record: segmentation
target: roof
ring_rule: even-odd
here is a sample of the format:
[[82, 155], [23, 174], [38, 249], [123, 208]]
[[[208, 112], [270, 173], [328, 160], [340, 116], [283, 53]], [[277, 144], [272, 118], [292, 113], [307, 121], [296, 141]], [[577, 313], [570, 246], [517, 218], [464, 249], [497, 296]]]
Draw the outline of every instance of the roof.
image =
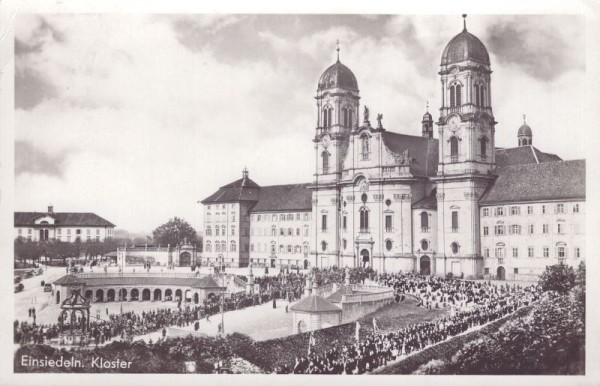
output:
[[275, 211], [287, 211], [312, 210], [312, 193], [308, 188], [309, 184], [290, 184], [286, 185], [281, 185], [267, 186], [260, 188], [259, 199], [256, 205], [252, 208], [252, 212]]
[[201, 201], [202, 204], [247, 201], [257, 201], [260, 188], [259, 185], [246, 176], [243, 178], [221, 187], [213, 194]]
[[437, 199], [435, 195], [432, 196], [423, 198], [412, 205], [412, 209], [437, 209]]
[[585, 199], [585, 160], [571, 160], [506, 166], [496, 169], [497, 179], [488, 188], [479, 202], [485, 204], [513, 202], [571, 199]]
[[115, 225], [94, 213], [57, 212], [50, 213], [46, 212], [14, 212], [14, 226], [35, 226], [35, 220], [41, 217], [49, 216], [55, 219], [55, 225], [64, 226], [79, 226], [102, 227], [115, 227]]
[[52, 283], [56, 285], [74, 285], [97, 286], [118, 286], [122, 285], [133, 286], [156, 286], [161, 285], [188, 286], [192, 288], [222, 288], [211, 276], [207, 276], [199, 278], [181, 277], [144, 276], [102, 276], [101, 274], [96, 277], [78, 277], [72, 274], [61, 277]]
[[334, 88], [341, 88], [351, 90], [358, 90], [357, 79], [351, 70], [346, 66], [341, 63], [338, 58], [338, 61], [325, 70], [321, 76], [318, 83], [318, 90], [322, 90]]
[[496, 164], [497, 168], [514, 165], [531, 164], [545, 162], [561, 161], [561, 158], [553, 154], [544, 153], [532, 146], [528, 145], [519, 147], [502, 149], [495, 149], [495, 156]]
[[411, 158], [410, 169], [411, 173], [416, 176], [436, 176], [438, 160], [438, 141], [437, 139], [401, 134], [393, 132], [385, 131], [382, 133], [384, 145], [392, 152], [399, 155], [403, 154], [407, 150]]
[[304, 312], [341, 312], [341, 309], [332, 304], [326, 300], [322, 297], [317, 295], [312, 295], [307, 297], [306, 297], [291, 307], [291, 311]]
[[441, 60], [441, 65], [448, 65], [468, 60], [471, 60], [486, 65], [490, 65], [490, 61], [488, 51], [481, 41], [474, 35], [468, 32], [465, 27], [462, 32], [454, 37], [447, 45], [443, 52]]
[[344, 295], [353, 294], [366, 293], [368, 292], [360, 291], [353, 291], [351, 287], [345, 285], [341, 287], [341, 288], [334, 292], [326, 298], [327, 301], [333, 303], [340, 303], [342, 300], [342, 296]]

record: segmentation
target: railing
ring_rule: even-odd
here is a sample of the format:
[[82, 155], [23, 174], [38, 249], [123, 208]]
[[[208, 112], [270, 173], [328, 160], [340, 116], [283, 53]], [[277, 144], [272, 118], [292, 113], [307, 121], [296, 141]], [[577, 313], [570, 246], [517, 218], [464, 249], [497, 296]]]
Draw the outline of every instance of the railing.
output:
[[428, 233], [430, 232], [430, 228], [428, 227], [421, 227], [421, 232], [424, 233]]
[[369, 228], [360, 228], [359, 231], [359, 233], [370, 233], [370, 232]]
[[385, 230], [386, 231], [384, 232], [391, 233], [395, 230], [391, 227], [386, 227]]
[[450, 158], [451, 163], [455, 163], [459, 161], [459, 156], [457, 155], [451, 155]]
[[189, 278], [204, 277], [209, 275], [205, 274], [186, 273], [156, 272], [133, 272], [111, 273], [81, 273], [73, 274], [78, 278], [110, 278], [133, 277], [168, 277]]
[[457, 227], [452, 227], [451, 230], [451, 232], [455, 233], [459, 232], [459, 228]]

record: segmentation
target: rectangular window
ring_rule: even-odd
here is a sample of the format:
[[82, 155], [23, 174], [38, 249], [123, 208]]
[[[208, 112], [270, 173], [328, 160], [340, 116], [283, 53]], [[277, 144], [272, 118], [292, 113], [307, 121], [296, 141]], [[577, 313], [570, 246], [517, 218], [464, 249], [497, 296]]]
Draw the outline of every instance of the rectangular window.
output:
[[288, 253], [292, 253], [292, 246], [290, 245], [287, 246], [287, 251]]
[[510, 209], [510, 214], [513, 215], [520, 215], [520, 207], [518, 206], [511, 206]]
[[504, 225], [495, 225], [494, 229], [495, 231], [495, 235], [500, 236], [505, 234], [505, 230]]
[[484, 273], [485, 275], [489, 275], [489, 268], [484, 268]]
[[564, 204], [560, 203], [561, 204], [556, 204], [556, 213], [562, 214], [563, 212], [564, 214]]
[[528, 234], [534, 234], [534, 224], [528, 224]]
[[495, 250], [495, 257], [499, 258], [503, 258], [504, 256], [504, 247], [497, 247]]
[[386, 215], [385, 218], [385, 231], [388, 232], [392, 232], [392, 215]]
[[518, 258], [518, 248], [512, 248], [512, 257], [514, 258]]
[[322, 215], [322, 230], [323, 232], [327, 231], [327, 215]]
[[300, 220], [301, 218], [301, 217], [300, 213], [297, 213], [296, 216], [296, 220]]
[[532, 247], [528, 247], [528, 256], [529, 258], [533, 258], [534, 256], [534, 248]]
[[304, 236], [307, 237], [309, 236], [309, 229], [310, 228], [306, 227], [304, 229]]
[[564, 246], [558, 246], [557, 251], [557, 257], [560, 258], [564, 258], [566, 257], [566, 253], [565, 248]]
[[285, 247], [284, 245], [280, 245], [279, 247], [279, 251], [280, 253], [284, 253], [285, 251]]
[[490, 252], [489, 248], [485, 248], [484, 251], [484, 257], [489, 258], [490, 256]]
[[531, 215], [532, 213], [533, 215], [533, 207], [534, 206], [531, 205], [527, 206], [527, 214]]
[[573, 213], [579, 213], [579, 204], [574, 204], [573, 207]]
[[518, 274], [519, 273], [518, 268], [514, 268], [514, 274]]
[[285, 235], [285, 230], [284, 228], [280, 228], [280, 235], [283, 236]]
[[90, 229], [85, 230], [87, 231], [86, 234], [89, 235], [90, 235], [91, 231]]
[[484, 226], [483, 229], [483, 236], [488, 236], [489, 234], [489, 228], [488, 226]]
[[547, 258], [548, 256], [549, 258], [549, 247], [544, 247], [543, 250], [543, 257]]
[[542, 205], [542, 214], [546, 214], [546, 206], [544, 205]]
[[296, 236], [300, 236], [301, 232], [300, 234], [300, 228], [296, 228]]
[[521, 226], [516, 224], [512, 224], [510, 230], [511, 232], [509, 233], [514, 234], [520, 234], [521, 232]]
[[543, 226], [542, 233], [544, 234], [548, 234], [549, 230], [548, 224], [543, 224]]
[[504, 216], [504, 207], [496, 207], [495, 210], [495, 216]]
[[18, 234], [21, 235], [22, 234], [22, 230], [20, 227], [18, 230]]
[[271, 247], [271, 254], [275, 254], [276, 250], [276, 248], [275, 244], [272, 244]]
[[564, 224], [560, 223], [557, 223], [557, 233], [559, 234], [563, 234], [564, 230]]
[[250, 251], [253, 252], [254, 252], [254, 244], [250, 244]]
[[452, 211], [452, 230], [453, 232], [457, 232], [459, 227], [458, 215], [458, 211]]
[[574, 250], [574, 257], [576, 258], [580, 258], [581, 256], [581, 252], [579, 247], [576, 247]]
[[484, 207], [482, 212], [484, 217], [488, 217], [490, 212], [489, 213], [489, 208], [486, 207], [485, 209]]
[[253, 223], [255, 220], [255, 215], [251, 215], [250, 221], [251, 220]]

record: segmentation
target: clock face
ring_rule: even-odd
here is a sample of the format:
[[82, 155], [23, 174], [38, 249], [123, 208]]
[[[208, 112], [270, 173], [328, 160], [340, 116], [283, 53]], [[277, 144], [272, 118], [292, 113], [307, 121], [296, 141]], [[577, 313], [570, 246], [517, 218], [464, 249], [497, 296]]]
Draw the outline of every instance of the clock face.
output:
[[451, 118], [448, 124], [451, 131], [455, 132], [456, 131], [460, 128], [460, 120], [457, 116]]

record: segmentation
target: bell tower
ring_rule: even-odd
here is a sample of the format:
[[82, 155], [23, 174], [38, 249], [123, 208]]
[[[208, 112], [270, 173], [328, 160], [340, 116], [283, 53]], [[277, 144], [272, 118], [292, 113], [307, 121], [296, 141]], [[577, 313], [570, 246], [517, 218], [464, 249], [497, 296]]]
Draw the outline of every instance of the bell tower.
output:
[[313, 259], [313, 264], [318, 267], [340, 266], [341, 241], [340, 237], [341, 211], [341, 188], [339, 182], [342, 178], [343, 161], [349, 145], [350, 133], [354, 127], [358, 127], [359, 105], [360, 99], [358, 85], [356, 78], [352, 71], [340, 61], [340, 50], [338, 41], [336, 62], [324, 71], [318, 82], [316, 98], [317, 114], [317, 125], [315, 135], [313, 140], [315, 152], [315, 178], [314, 183], [310, 188], [313, 192], [312, 208], [314, 240], [311, 241]]
[[463, 30], [449, 42], [443, 53], [439, 72], [442, 92], [440, 117], [437, 123], [439, 135], [439, 160], [437, 177], [433, 180], [437, 183], [438, 215], [438, 244], [440, 252], [436, 259], [436, 274], [445, 275], [450, 272], [459, 275], [478, 277], [482, 275], [483, 262], [479, 242], [479, 216], [478, 199], [493, 179], [494, 161], [494, 142], [495, 122], [492, 109], [491, 88], [491, 66], [488, 52], [482, 42], [474, 35], [467, 31], [466, 15], [463, 15]]

